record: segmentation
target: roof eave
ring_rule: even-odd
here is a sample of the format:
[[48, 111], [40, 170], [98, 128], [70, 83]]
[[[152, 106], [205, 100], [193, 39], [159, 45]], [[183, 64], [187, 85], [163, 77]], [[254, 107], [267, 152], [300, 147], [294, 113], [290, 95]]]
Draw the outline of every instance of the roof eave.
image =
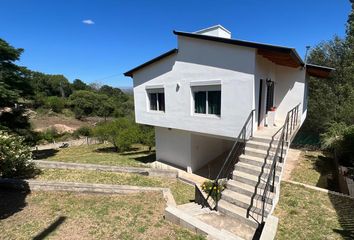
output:
[[178, 50], [179, 49], [175, 48], [158, 56], [136, 67], [124, 73], [124, 77], [125, 76], [133, 77], [133, 73], [151, 64], [160, 60], [173, 54], [178, 52]]

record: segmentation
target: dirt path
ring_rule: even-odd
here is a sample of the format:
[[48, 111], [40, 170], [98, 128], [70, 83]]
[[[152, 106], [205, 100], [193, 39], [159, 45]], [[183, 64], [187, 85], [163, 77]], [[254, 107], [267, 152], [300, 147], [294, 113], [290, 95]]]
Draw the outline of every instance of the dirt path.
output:
[[293, 149], [289, 148], [288, 154], [287, 157], [284, 171], [283, 180], [290, 180], [291, 173], [293, 170], [297, 165], [300, 159], [301, 150]]

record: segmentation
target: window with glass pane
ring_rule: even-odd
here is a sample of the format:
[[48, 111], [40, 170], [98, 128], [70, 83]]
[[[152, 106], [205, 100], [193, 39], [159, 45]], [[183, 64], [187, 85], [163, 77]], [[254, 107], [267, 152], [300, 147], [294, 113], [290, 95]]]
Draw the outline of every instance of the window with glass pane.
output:
[[149, 93], [150, 103], [150, 110], [157, 110], [158, 106], [157, 97], [157, 93]]
[[206, 92], [204, 91], [197, 91], [199, 92], [194, 92], [195, 111], [195, 113], [206, 113]]
[[158, 93], [158, 107], [159, 109], [157, 110], [161, 111], [165, 111], [165, 98], [164, 93]]
[[221, 103], [221, 91], [208, 91], [208, 114], [211, 114], [220, 115]]

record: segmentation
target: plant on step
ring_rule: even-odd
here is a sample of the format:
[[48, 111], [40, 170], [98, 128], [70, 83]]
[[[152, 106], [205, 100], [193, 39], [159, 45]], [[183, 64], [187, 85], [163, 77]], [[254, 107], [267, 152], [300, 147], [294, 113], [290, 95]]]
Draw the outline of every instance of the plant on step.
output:
[[16, 135], [10, 134], [4, 131], [0, 131], [0, 178], [21, 178], [32, 177], [39, 173], [39, 171], [36, 167], [34, 162], [30, 161], [32, 157], [30, 147], [24, 143], [24, 138]]
[[219, 180], [217, 184], [215, 181], [206, 180], [201, 186], [202, 190], [212, 197], [213, 200], [218, 201], [221, 197], [221, 193], [225, 188], [226, 182], [223, 180]]

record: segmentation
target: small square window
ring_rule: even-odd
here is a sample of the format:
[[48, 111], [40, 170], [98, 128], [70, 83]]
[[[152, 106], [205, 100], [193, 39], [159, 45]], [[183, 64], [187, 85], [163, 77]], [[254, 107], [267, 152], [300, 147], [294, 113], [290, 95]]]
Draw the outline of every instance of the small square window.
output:
[[152, 111], [165, 111], [165, 102], [164, 89], [154, 89], [148, 91], [149, 103], [149, 109]]

